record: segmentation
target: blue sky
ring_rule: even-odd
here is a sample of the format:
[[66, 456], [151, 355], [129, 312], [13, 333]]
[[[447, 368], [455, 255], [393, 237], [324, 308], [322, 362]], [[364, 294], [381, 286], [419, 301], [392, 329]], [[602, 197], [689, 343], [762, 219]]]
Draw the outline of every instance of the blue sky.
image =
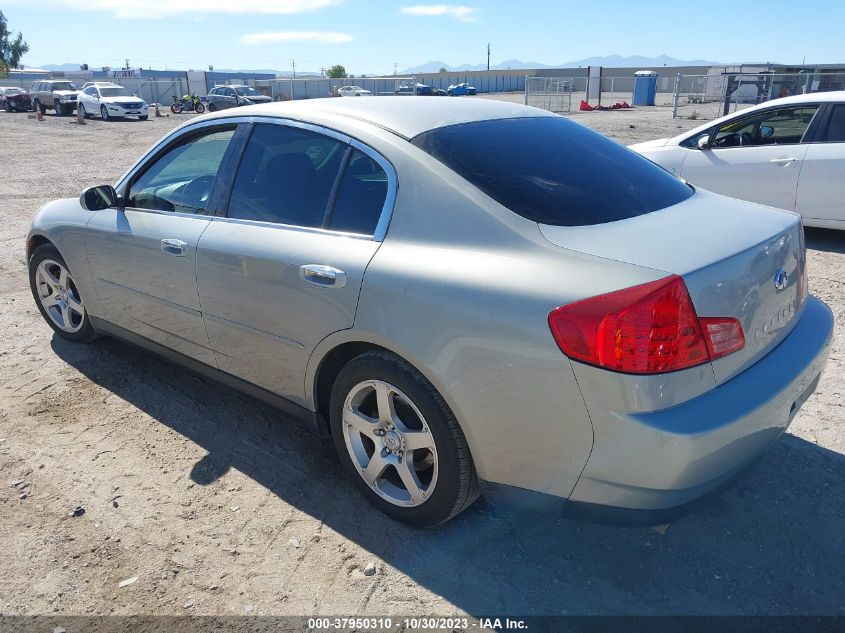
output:
[[484, 62], [487, 41], [492, 45], [491, 63], [513, 58], [550, 64], [609, 54], [656, 56], [663, 53], [679, 59], [707, 59], [725, 62], [843, 62], [841, 26], [845, 21], [845, 3], [832, 1], [756, 0], [740, 3], [689, 3], [678, 0], [584, 0], [571, 2], [502, 0], [459, 4], [428, 3], [418, 0], [122, 0], [5, 0], [2, 7], [11, 29], [23, 32], [32, 49], [22, 62], [27, 66], [66, 63], [119, 67], [128, 56], [132, 66], [160, 68], [263, 68], [290, 69], [290, 59], [296, 59], [297, 69], [311, 72], [340, 62], [352, 73], [392, 73], [396, 62], [400, 70], [436, 59], [451, 65]]

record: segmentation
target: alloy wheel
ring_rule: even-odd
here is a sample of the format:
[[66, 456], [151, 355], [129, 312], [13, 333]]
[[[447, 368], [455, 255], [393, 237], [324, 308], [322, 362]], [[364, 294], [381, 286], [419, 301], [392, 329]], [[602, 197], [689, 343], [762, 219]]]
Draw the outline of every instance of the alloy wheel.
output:
[[422, 414], [407, 395], [394, 386], [379, 380], [370, 380], [359, 383], [351, 389], [344, 402], [342, 417], [344, 440], [348, 453], [360, 475], [373, 491], [392, 504], [404, 507], [417, 507], [431, 497], [437, 482], [438, 460], [434, 437]]
[[83, 327], [85, 320], [84, 307], [77, 288], [68, 270], [61, 264], [55, 260], [45, 259], [38, 265], [35, 275], [36, 292], [45, 312], [56, 326], [63, 331], [69, 333], [76, 333]]

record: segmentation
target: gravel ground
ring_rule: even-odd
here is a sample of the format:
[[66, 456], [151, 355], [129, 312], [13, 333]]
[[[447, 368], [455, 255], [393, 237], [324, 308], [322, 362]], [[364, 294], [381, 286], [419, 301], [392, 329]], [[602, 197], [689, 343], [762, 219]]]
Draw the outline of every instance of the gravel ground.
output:
[[[4, 210], [0, 231], [0, 289], [5, 307], [0, 314], [0, 578], [0, 614], [462, 614], [845, 614], [844, 540], [845, 442], [842, 423], [845, 378], [845, 234], [808, 230], [811, 291], [832, 306], [837, 322], [832, 358], [815, 395], [806, 404], [786, 436], [749, 475], [699, 511], [676, 522], [667, 532], [597, 526], [477, 504], [450, 523], [433, 531], [412, 531], [373, 510], [342, 474], [329, 445], [281, 422], [275, 411], [120, 342], [105, 339], [85, 347], [54, 337], [34, 306], [26, 281], [23, 237], [36, 210], [49, 199], [76, 195], [84, 186], [114, 181], [145, 148], [187, 116], [138, 122], [90, 122], [84, 128], [51, 115], [41, 124], [23, 114], [0, 114], [0, 204]], [[698, 122], [674, 122], [668, 108], [641, 108], [630, 112], [574, 113], [575, 119], [625, 143], [671, 135]]]

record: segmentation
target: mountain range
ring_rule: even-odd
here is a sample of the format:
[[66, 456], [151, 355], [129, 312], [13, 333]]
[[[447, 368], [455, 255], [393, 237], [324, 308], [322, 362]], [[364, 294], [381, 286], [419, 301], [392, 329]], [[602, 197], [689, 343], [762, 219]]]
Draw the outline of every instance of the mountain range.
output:
[[[569, 68], [590, 66], [623, 67], [627, 68], [640, 67], [669, 66], [702, 66], [721, 65], [721, 62], [702, 60], [683, 60], [664, 55], [650, 57], [634, 55], [626, 57], [618, 55], [591, 57], [579, 60], [550, 65], [531, 61], [526, 62], [516, 59], [507, 60], [490, 66], [491, 70], [553, 68]], [[430, 61], [423, 64], [403, 70], [401, 74], [436, 73], [443, 67], [452, 72], [486, 70], [486, 64], [462, 64], [455, 66], [451, 66], [441, 61]]]

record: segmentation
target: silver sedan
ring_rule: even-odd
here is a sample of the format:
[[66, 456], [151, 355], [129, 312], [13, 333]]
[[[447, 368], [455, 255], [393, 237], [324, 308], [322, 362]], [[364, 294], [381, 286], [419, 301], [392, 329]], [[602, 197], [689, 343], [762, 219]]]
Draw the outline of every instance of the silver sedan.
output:
[[344, 467], [372, 503], [395, 519], [422, 526], [437, 525], [467, 508], [479, 496], [606, 521], [660, 523], [741, 471], [782, 434], [817, 383], [829, 352], [833, 316], [824, 304], [808, 295], [802, 225], [797, 215], [698, 191], [637, 154], [563, 117], [505, 102], [420, 100], [377, 97], [261, 105], [200, 117], [178, 128], [147, 152], [114, 186], [103, 185], [41, 208], [26, 242], [32, 291], [41, 314], [60, 337], [85, 343], [105, 334], [130, 341], [272, 404], [334, 445]]

